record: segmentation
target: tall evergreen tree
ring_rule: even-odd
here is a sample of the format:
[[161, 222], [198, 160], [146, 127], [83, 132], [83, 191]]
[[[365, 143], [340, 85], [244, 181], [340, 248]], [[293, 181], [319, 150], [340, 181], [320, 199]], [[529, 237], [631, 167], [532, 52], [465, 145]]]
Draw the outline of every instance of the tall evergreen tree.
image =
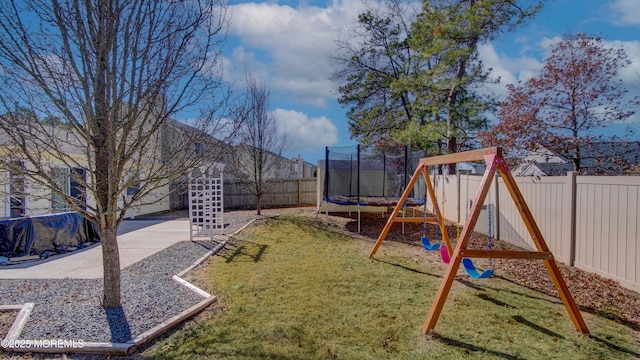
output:
[[418, 10], [399, 1], [392, 0], [383, 4], [381, 8], [372, 8], [359, 15], [357, 25], [346, 38], [338, 39], [339, 52], [331, 58], [338, 67], [332, 77], [340, 92], [339, 103], [350, 108], [347, 112], [352, 137], [367, 145], [394, 143], [394, 133], [405, 128], [413, 118], [423, 116], [416, 112], [413, 103], [418, 95], [405, 88], [395, 87], [400, 79], [414, 76], [423, 64], [417, 61], [417, 54], [409, 47], [407, 40], [411, 24], [415, 19]]
[[478, 59], [478, 45], [495, 39], [501, 32], [511, 30], [533, 16], [542, 6], [536, 2], [511, 0], [424, 0], [419, 11], [408, 6], [402, 7], [399, 1], [388, 1], [384, 11], [367, 11], [359, 16], [359, 26], [349, 39], [340, 41], [342, 52], [335, 57], [338, 68], [333, 78], [339, 85], [340, 103], [350, 107], [347, 113], [350, 122], [351, 136], [366, 144], [397, 142], [423, 147], [433, 146], [444, 139], [449, 152], [456, 152], [463, 146], [469, 147], [471, 137], [487, 126], [486, 112], [493, 110], [496, 103], [492, 97], [481, 93], [478, 89], [488, 81], [488, 71]]
[[[486, 117], [487, 112], [494, 110], [496, 103], [491, 95], [482, 94], [478, 89], [489, 81], [489, 71], [478, 58], [478, 46], [495, 39], [504, 31], [511, 31], [526, 20], [534, 16], [542, 5], [532, 4], [525, 7], [521, 6], [524, 1], [510, 0], [424, 0], [423, 10], [413, 25], [409, 42], [410, 47], [420, 53], [421, 61], [431, 64], [416, 77], [404, 79], [402, 86], [419, 91], [423, 96], [418, 99], [415, 106], [422, 108], [430, 116], [428, 120], [436, 123], [435, 128], [442, 130], [448, 152], [453, 153], [465, 146], [470, 146], [469, 139], [480, 130], [487, 127], [488, 121]], [[421, 130], [420, 123], [415, 129]]]

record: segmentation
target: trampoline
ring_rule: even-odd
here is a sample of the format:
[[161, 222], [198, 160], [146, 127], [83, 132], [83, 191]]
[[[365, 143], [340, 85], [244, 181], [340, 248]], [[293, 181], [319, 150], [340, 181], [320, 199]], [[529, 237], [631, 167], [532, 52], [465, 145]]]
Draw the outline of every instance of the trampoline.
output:
[[[360, 232], [360, 219], [361, 207], [365, 206], [380, 207], [392, 207], [397, 206], [399, 200], [420, 159], [426, 156], [426, 151], [411, 151], [405, 146], [399, 146], [380, 148], [366, 148], [360, 145], [346, 147], [326, 147], [325, 160], [320, 162], [320, 167], [324, 172], [322, 199], [326, 206], [325, 210], [328, 216], [328, 204], [357, 206], [358, 218], [358, 232]], [[424, 205], [424, 199], [417, 195], [412, 194], [403, 206], [408, 207], [420, 206]]]

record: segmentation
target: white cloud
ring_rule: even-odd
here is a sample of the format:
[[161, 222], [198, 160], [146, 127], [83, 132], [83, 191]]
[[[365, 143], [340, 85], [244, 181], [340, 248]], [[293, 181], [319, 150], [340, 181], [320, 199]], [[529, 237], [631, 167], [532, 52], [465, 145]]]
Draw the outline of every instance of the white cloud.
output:
[[623, 48], [628, 56], [631, 64], [623, 69], [620, 74], [621, 79], [625, 85], [631, 88], [635, 88], [636, 93], [640, 92], [640, 41], [616, 41], [612, 43], [612, 45], [619, 48]]
[[563, 37], [560, 35], [558, 35], [551, 38], [547, 37], [542, 38], [537, 44], [536, 43], [538, 49], [540, 49], [542, 58], [548, 58], [551, 54], [552, 48], [557, 44], [563, 41]]
[[507, 96], [506, 84], [515, 84], [519, 81], [525, 81], [537, 74], [542, 67], [541, 61], [530, 56], [510, 57], [504, 54], [498, 54], [492, 44], [486, 44], [478, 47], [479, 56], [487, 68], [491, 68], [491, 78], [495, 80], [499, 78], [500, 82], [497, 84], [487, 86], [488, 90], [495, 96], [501, 99]]
[[[478, 50], [480, 58], [488, 68], [492, 68], [492, 73], [491, 77], [494, 79], [500, 77], [500, 84], [489, 87], [492, 92], [500, 97], [506, 94], [506, 84], [514, 84], [520, 81], [524, 82], [533, 77], [538, 75], [543, 66], [543, 62], [551, 53], [552, 47], [562, 40], [562, 36], [556, 36], [550, 38], [546, 37], [540, 40], [536, 43], [534, 48], [530, 48], [526, 53], [531, 54], [536, 54], [536, 57], [530, 56], [526, 56], [510, 57], [509, 55], [497, 53], [492, 43], [479, 46]], [[624, 48], [632, 63], [621, 70], [620, 75], [625, 85], [637, 93], [640, 89], [640, 41], [608, 41], [604, 45], [619, 48]], [[521, 45], [529, 47], [525, 42]]]
[[[267, 72], [270, 79], [269, 83], [273, 90], [286, 90], [295, 94], [295, 100], [321, 107], [326, 107], [327, 99], [335, 97], [331, 92], [333, 85], [328, 79], [332, 70], [329, 58], [335, 47], [335, 41], [341, 32], [349, 26], [363, 9], [363, 3], [359, 0], [345, 0], [334, 3], [326, 8], [302, 5], [297, 8], [271, 3], [245, 3], [232, 6], [232, 22], [230, 34], [240, 39], [240, 49], [234, 50], [233, 59], [227, 59], [227, 69], [232, 67], [235, 74], [244, 73], [244, 65], [240, 67], [231, 65], [245, 63], [249, 71], [254, 72], [254, 68]], [[253, 54], [247, 59], [247, 48], [262, 52], [260, 59]]]
[[[501, 77], [500, 84], [488, 86], [488, 91], [502, 100], [507, 94], [506, 85], [524, 81], [538, 75], [543, 66], [543, 62], [550, 54], [553, 46], [563, 39], [559, 36], [550, 38], [544, 38], [538, 41], [532, 51], [526, 53], [536, 54], [536, 57], [528, 56], [511, 57], [507, 55], [497, 53], [493, 44], [479, 46], [478, 50], [480, 58], [485, 64], [487, 68], [492, 68], [492, 78]], [[623, 84], [629, 91], [622, 101], [624, 103], [640, 93], [640, 41], [616, 41], [606, 41], [605, 46], [616, 48], [624, 48], [631, 61], [630, 65], [621, 69], [620, 74]], [[640, 114], [636, 114], [623, 123], [630, 124], [640, 122]], [[523, 43], [522, 46], [530, 46]]]
[[284, 132], [294, 141], [291, 152], [298, 153], [310, 152], [315, 153], [327, 146], [335, 145], [338, 141], [338, 130], [331, 120], [323, 116], [314, 118], [310, 118], [307, 114], [293, 110], [287, 110], [278, 108], [273, 112]]
[[636, 25], [640, 25], [640, 7], [637, 0], [618, 0], [613, 2], [610, 6], [612, 11], [613, 23], [620, 26]]

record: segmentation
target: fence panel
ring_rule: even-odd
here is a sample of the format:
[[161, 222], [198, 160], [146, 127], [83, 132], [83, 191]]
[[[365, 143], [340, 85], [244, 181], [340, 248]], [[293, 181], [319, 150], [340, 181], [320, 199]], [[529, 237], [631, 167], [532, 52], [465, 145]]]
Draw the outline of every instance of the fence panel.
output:
[[[476, 175], [449, 175], [445, 177], [444, 182], [442, 175], [431, 175], [439, 207], [445, 219], [454, 223], [458, 223], [460, 228], [465, 224], [478, 191], [482, 180], [482, 176]], [[474, 230], [485, 235], [489, 234], [489, 219], [488, 208], [492, 209], [491, 229], [494, 236], [497, 234], [496, 210], [497, 206], [495, 187], [493, 185], [484, 203], [477, 221]], [[430, 201], [428, 201], [428, 209], [433, 209]]]
[[576, 226], [575, 266], [619, 281], [625, 286], [640, 292], [640, 267], [637, 263], [640, 259], [640, 227], [638, 223], [640, 219], [640, 177], [611, 177], [581, 176], [576, 179], [576, 207], [577, 211]]
[[[571, 218], [570, 187], [567, 183], [567, 177], [518, 177], [514, 178], [532, 215], [548, 246], [558, 260], [569, 263], [571, 256], [570, 238], [572, 225]], [[503, 181], [499, 180], [500, 212], [500, 238], [519, 246], [531, 249], [535, 246], [519, 211], [509, 193]]]
[[[263, 207], [289, 206], [304, 205], [313, 205], [316, 201], [316, 185], [317, 179], [282, 180], [274, 181], [268, 183], [266, 192], [263, 196]], [[237, 181], [235, 182], [225, 182], [224, 196], [225, 208], [255, 208], [257, 201], [255, 196], [250, 194], [245, 183]]]

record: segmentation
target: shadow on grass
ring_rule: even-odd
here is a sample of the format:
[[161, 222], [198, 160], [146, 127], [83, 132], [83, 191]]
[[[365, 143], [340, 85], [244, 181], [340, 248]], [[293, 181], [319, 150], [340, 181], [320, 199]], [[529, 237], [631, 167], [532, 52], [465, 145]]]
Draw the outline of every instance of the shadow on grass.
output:
[[375, 258], [371, 258], [371, 260], [401, 268], [413, 272], [421, 274], [428, 275], [434, 277], [440, 278], [443, 276], [430, 273], [420, 270], [408, 267], [404, 265], [398, 264]]
[[515, 308], [515, 307], [499, 300], [493, 298], [488, 295], [484, 294], [477, 294], [476, 296], [484, 300], [492, 303], [499, 306], [504, 307], [511, 309]]
[[[608, 319], [628, 327], [635, 331], [640, 331], [640, 325], [629, 320], [625, 319], [618, 315], [591, 307], [584, 306], [576, 302], [577, 307], [580, 311], [592, 314], [604, 318]], [[563, 304], [562, 300], [558, 296], [558, 294], [551, 294], [541, 289], [519, 283], [510, 279], [499, 276], [499, 278], [510, 283], [541, 293], [553, 298], [552, 300], [520, 293], [508, 290], [491, 288], [487, 288], [500, 291], [507, 291], [534, 299], [537, 299], [556, 304]]]
[[[192, 240], [192, 242], [210, 251], [214, 249], [221, 244], [221, 241], [211, 240]], [[234, 238], [228, 237], [232, 240]]]
[[466, 286], [479, 291], [486, 291], [486, 289], [491, 288], [484, 285], [479, 285], [473, 282], [461, 277], [457, 276], [456, 281]]
[[122, 306], [117, 308], [106, 308], [105, 311], [111, 334], [111, 342], [120, 343], [124, 343], [128, 341], [133, 339], [130, 327]]
[[485, 285], [479, 285], [467, 280], [463, 279], [457, 279], [457, 281], [467, 286], [480, 291], [485, 291], [489, 290], [499, 292], [507, 292], [511, 294], [525, 297], [534, 300], [538, 300], [543, 301], [554, 304], [558, 304], [563, 305], [562, 301], [558, 298], [549, 299], [554, 295], [549, 295], [539, 290], [534, 289], [518, 283], [506, 278], [499, 276], [495, 276], [495, 278], [503, 280], [514, 285], [526, 288], [532, 290], [536, 292], [540, 292], [550, 297], [546, 297], [536, 296], [513, 290], [495, 287], [486, 285], [489, 282], [485, 282]]
[[566, 338], [561, 335], [541, 326], [534, 323], [530, 321], [519, 315], [514, 315], [516, 316], [512, 316], [512, 317], [515, 321], [519, 323], [527, 326], [534, 330], [535, 330], [549, 336], [564, 340]]
[[471, 344], [445, 337], [436, 334], [432, 334], [434, 338], [449, 346], [458, 347], [464, 351], [471, 352], [477, 352], [495, 356], [500, 358], [512, 360], [518, 360], [522, 358], [505, 353], [496, 351], [481, 347]]
[[226, 248], [228, 250], [230, 250], [218, 255], [226, 259], [226, 264], [235, 261], [243, 261], [240, 259], [247, 258], [252, 260], [250, 261], [256, 262], [260, 261], [262, 257], [268, 246], [269, 245], [263, 244], [259, 244], [244, 240], [237, 243], [228, 244]]
[[613, 350], [628, 354], [636, 358], [640, 358], [640, 353], [630, 350], [609, 342], [605, 340], [589, 334], [589, 338], [604, 345]]

